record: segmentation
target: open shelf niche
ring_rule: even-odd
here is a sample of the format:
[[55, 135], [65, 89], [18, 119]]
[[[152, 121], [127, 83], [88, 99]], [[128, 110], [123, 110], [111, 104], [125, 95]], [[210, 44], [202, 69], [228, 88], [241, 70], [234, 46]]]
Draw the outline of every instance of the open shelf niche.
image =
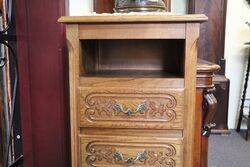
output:
[[117, 39], [113, 40], [81, 40], [82, 49], [82, 53], [83, 69], [81, 73], [82, 76], [89, 76], [87, 77], [95, 76], [116, 77], [114, 76], [135, 77], [172, 77], [183, 78], [184, 74], [184, 66], [185, 44], [185, 40], [167, 39], [169, 40], [155, 39], [128, 39], [124, 40]]

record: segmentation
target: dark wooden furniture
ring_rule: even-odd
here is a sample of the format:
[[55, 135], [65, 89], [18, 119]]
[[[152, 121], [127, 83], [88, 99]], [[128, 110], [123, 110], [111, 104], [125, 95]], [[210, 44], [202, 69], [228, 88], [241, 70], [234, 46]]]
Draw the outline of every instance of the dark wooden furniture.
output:
[[214, 121], [217, 125], [214, 131], [212, 132], [217, 133], [229, 133], [228, 128], [228, 110], [229, 88], [230, 84], [229, 80], [225, 76], [225, 61], [224, 56], [225, 30], [226, 14], [227, 4], [227, 0], [189, 0], [189, 13], [204, 14], [208, 16], [209, 20], [201, 26], [201, 33], [199, 53], [199, 58], [221, 65], [221, 71], [217, 72], [214, 79], [214, 83], [216, 88], [215, 96], [218, 101], [218, 109], [215, 116]]
[[40, 1], [28, 0], [18, 0], [16, 6], [16, 13], [15, 15], [17, 31], [17, 49], [19, 65], [20, 87], [20, 101], [22, 124], [22, 133], [24, 157], [24, 167], [69, 167], [70, 157], [67, 148], [67, 134], [69, 130], [68, 120], [69, 116], [67, 115], [69, 106], [68, 103], [67, 64], [65, 31], [64, 26], [57, 23], [57, 19], [62, 15], [66, 14], [65, 0], [44, 0]]
[[[114, 10], [114, 0], [94, 0], [94, 11], [98, 13], [112, 13], [114, 12], [113, 8]], [[167, 7], [167, 11], [169, 11], [170, 13], [171, 9], [171, 0], [164, 0], [165, 3]]]
[[195, 148], [196, 152], [195, 163], [196, 161], [195, 166], [200, 167], [207, 167], [208, 165], [208, 139], [209, 135], [208, 133], [212, 130], [208, 128], [208, 131], [204, 131], [205, 122], [207, 121], [211, 123], [209, 126], [213, 127], [213, 119], [218, 104], [216, 98], [214, 97], [215, 87], [213, 80], [214, 80], [214, 73], [220, 70], [220, 66], [217, 65], [213, 63], [203, 60], [199, 59], [198, 61], [197, 72], [197, 76], [196, 97], [196, 123], [195, 128], [200, 130], [195, 131], [197, 132], [195, 136]]
[[[203, 91], [196, 92], [196, 75], [197, 47], [199, 35], [199, 23], [208, 19], [203, 15], [149, 15], [145, 16], [137, 15], [109, 16], [76, 17], [62, 17], [59, 21], [67, 24], [67, 38], [69, 42], [70, 76], [71, 136], [71, 144], [72, 166], [124, 166], [128, 165], [157, 166], [161, 164], [165, 166], [200, 166], [202, 152], [207, 150], [207, 145], [202, 141], [201, 132], [207, 140], [216, 103], [210, 90], [205, 91], [204, 96], [206, 100], [204, 104], [208, 106], [208, 110], [202, 115], [200, 105], [196, 106], [196, 93], [200, 96], [199, 101], [203, 102]], [[198, 79], [198, 86], [213, 87], [212, 82], [213, 70], [200, 67]]]
[[[249, 107], [249, 111], [248, 115], [244, 115], [244, 111], [246, 96], [249, 80], [250, 66], [250, 52], [249, 50], [248, 62], [246, 74], [245, 78], [244, 87], [242, 95], [240, 110], [239, 118], [238, 120], [237, 131], [240, 132], [241, 130], [241, 126], [243, 118], [244, 119], [247, 121], [247, 125], [246, 136], [246, 140], [248, 140], [250, 128], [250, 109]], [[249, 46], [250, 44], [250, 43], [248, 44]]]

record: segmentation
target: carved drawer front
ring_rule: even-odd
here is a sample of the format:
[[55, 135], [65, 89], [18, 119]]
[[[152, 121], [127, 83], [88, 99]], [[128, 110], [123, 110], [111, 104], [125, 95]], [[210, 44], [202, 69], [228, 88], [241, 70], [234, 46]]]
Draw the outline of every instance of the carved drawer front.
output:
[[79, 121], [81, 127], [96, 127], [119, 128], [146, 128], [169, 129], [183, 129], [184, 100], [184, 89], [166, 90], [141, 90], [121, 90], [117, 89], [107, 90], [102, 90], [85, 88], [81, 88], [79, 92], [79, 106], [80, 114]]
[[80, 139], [80, 155], [81, 153], [80, 161], [81, 167], [125, 167], [129, 166], [134, 167], [182, 167], [183, 157], [183, 148], [182, 141], [177, 139], [157, 138], [134, 137], [124, 136], [99, 136], [101, 137], [93, 136], [83, 137], [83, 135]]

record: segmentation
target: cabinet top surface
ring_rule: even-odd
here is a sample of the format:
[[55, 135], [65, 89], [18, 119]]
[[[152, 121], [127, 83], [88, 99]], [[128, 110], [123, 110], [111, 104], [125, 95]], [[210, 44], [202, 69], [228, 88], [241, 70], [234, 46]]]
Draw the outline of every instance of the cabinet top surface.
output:
[[180, 15], [176, 15], [165, 13], [167, 14], [93, 14], [82, 16], [65, 16], [61, 17], [58, 21], [62, 23], [72, 24], [85, 23], [112, 23], [139, 22], [189, 22], [203, 22], [209, 19], [206, 16], [202, 14], [194, 14]]

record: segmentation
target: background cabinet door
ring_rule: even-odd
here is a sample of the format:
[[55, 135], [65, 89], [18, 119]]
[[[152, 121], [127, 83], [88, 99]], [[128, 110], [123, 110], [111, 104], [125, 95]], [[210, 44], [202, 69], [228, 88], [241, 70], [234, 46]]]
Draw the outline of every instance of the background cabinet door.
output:
[[65, 34], [65, 30], [63, 25], [58, 23], [57, 20], [60, 16], [65, 15], [65, 8], [66, 10], [65, 0], [18, 0], [16, 7], [16, 23], [18, 44], [17, 48], [19, 64], [20, 86], [20, 97], [23, 137], [24, 167], [67, 167], [69, 163], [70, 154], [68, 154], [67, 145], [68, 125], [68, 102], [67, 65]]

